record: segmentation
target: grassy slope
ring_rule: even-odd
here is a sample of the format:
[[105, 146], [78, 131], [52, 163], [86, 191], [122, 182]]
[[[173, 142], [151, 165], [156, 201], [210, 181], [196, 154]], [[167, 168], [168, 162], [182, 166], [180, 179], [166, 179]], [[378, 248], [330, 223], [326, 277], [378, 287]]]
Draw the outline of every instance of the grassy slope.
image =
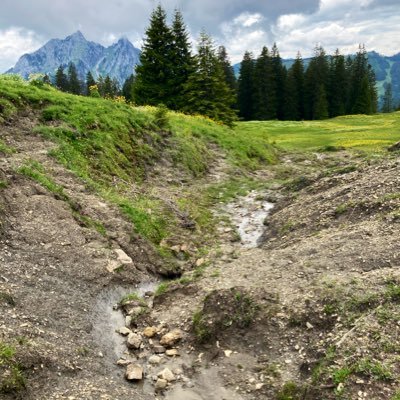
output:
[[273, 121], [259, 122], [257, 121], [240, 123], [236, 129], [240, 131], [243, 135], [255, 135], [262, 138], [266, 136], [280, 148], [287, 150], [298, 150], [302, 151], [313, 150], [322, 150], [328, 146], [343, 147], [347, 149], [353, 149], [369, 151], [379, 151], [391, 144], [400, 140], [400, 112], [389, 114], [380, 114], [371, 116], [361, 115], [347, 116], [321, 121], [305, 121], [295, 122]]

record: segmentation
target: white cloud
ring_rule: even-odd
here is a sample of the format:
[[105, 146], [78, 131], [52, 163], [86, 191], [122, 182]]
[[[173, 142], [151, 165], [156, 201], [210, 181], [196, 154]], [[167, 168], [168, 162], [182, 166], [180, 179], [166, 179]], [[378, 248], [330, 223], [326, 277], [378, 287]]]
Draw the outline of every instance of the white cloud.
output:
[[21, 55], [34, 51], [41, 46], [42, 42], [38, 36], [32, 31], [26, 30], [22, 28], [14, 27], [0, 31], [0, 52], [1, 56], [0, 61], [0, 71], [4, 71], [12, 67]]
[[250, 27], [262, 21], [264, 18], [261, 14], [257, 13], [251, 14], [247, 12], [245, 12], [236, 17], [233, 21], [233, 23], [237, 25], [241, 25], [244, 27]]

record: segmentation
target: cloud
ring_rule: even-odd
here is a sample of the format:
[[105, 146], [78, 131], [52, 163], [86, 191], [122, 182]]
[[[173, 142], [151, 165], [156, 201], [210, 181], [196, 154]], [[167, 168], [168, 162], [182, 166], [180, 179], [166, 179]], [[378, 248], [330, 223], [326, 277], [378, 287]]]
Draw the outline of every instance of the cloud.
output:
[[0, 59], [0, 71], [4, 71], [12, 67], [15, 60], [23, 54], [31, 52], [40, 47], [42, 40], [32, 31], [21, 28], [13, 27], [5, 30], [0, 30], [0, 53], [2, 56]]

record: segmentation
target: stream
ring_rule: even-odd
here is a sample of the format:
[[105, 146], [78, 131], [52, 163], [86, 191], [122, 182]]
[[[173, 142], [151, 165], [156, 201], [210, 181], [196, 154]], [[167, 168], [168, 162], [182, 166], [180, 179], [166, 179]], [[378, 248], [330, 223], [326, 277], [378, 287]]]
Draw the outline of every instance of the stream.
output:
[[256, 191], [251, 191], [248, 195], [237, 198], [234, 202], [227, 204], [223, 213], [228, 215], [231, 221], [234, 225], [240, 237], [242, 246], [246, 248], [252, 248], [257, 247], [265, 229], [264, 222], [274, 205], [273, 203], [267, 201], [262, 197], [260, 197], [260, 193]]

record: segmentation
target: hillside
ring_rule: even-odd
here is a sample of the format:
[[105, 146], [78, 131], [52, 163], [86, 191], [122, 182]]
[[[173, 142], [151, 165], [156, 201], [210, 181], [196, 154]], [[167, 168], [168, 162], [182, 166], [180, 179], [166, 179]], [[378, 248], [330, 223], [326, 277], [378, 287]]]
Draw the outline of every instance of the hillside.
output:
[[106, 48], [98, 43], [87, 41], [81, 32], [78, 31], [64, 39], [52, 39], [39, 49], [31, 54], [26, 54], [21, 57], [13, 68], [6, 72], [9, 73], [18, 74], [27, 79], [31, 74], [38, 73], [48, 74], [50, 76], [54, 76], [57, 69], [61, 64], [65, 68], [72, 62], [76, 65], [78, 74], [81, 80], [85, 80], [87, 72], [91, 71], [95, 78], [108, 75], [113, 78], [116, 78], [121, 85], [134, 71], [134, 67], [139, 61], [140, 50], [134, 47], [128, 39], [122, 38], [116, 43]]
[[0, 80], [0, 395], [3, 399], [155, 399], [239, 399], [314, 400], [348, 398], [399, 399], [398, 335], [400, 279], [398, 242], [399, 238], [400, 187], [398, 149], [386, 150], [400, 139], [400, 113], [372, 116], [352, 116], [313, 122], [241, 122], [232, 130], [199, 116], [193, 117], [149, 107], [136, 107], [113, 101], [71, 95], [4, 75]]

